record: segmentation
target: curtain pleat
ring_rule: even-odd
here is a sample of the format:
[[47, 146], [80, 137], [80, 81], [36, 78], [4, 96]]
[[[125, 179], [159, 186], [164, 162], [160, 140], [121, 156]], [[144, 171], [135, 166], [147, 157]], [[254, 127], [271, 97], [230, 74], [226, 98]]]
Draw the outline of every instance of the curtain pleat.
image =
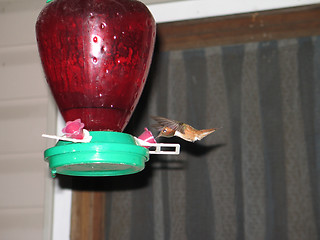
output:
[[150, 125], [155, 122], [149, 116], [156, 115], [186, 122], [198, 129], [203, 128], [222, 127], [218, 130], [197, 143], [190, 143], [176, 137], [168, 139], [158, 138], [163, 142], [181, 143], [181, 152], [180, 156], [166, 155], [151, 155], [145, 169], [141, 172], [130, 176], [116, 177], [109, 180], [110, 187], [106, 193], [106, 239], [133, 240], [196, 240], [200, 239], [229, 240], [297, 240], [304, 239], [313, 240], [320, 239], [320, 47], [320, 37], [304, 37], [306, 38], [278, 40], [219, 47], [213, 47], [165, 52], [159, 52], [155, 56], [144, 92], [126, 131], [137, 136], [147, 127], [156, 135], [157, 133]]

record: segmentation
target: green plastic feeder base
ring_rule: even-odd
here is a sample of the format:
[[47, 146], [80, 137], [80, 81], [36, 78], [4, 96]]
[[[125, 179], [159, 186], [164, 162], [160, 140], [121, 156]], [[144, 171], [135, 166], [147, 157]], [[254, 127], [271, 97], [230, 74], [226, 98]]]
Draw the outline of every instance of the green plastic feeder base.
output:
[[49, 162], [49, 166], [53, 177], [58, 173], [59, 174], [77, 176], [115, 176], [132, 174], [142, 171], [145, 165], [145, 162], [149, 160], [149, 152], [146, 148], [136, 145], [134, 138], [128, 134], [118, 132], [102, 131], [93, 131], [89, 133], [92, 137], [91, 143], [76, 143], [65, 141], [58, 141], [55, 147], [47, 149], [44, 153], [45, 160]]

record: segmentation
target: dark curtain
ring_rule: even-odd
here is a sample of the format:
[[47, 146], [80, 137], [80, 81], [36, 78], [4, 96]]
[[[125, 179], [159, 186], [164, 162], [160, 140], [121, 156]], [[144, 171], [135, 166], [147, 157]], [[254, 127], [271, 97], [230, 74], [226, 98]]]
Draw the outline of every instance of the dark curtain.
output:
[[178, 51], [162, 52], [155, 54], [149, 78], [142, 97], [126, 131], [138, 136], [145, 126], [152, 130], [150, 115], [156, 115], [186, 122], [197, 128], [222, 127], [198, 143], [189, 143], [177, 138], [161, 139], [165, 142], [180, 143], [182, 152], [179, 156], [159, 155], [151, 155], [144, 171], [133, 175], [108, 178], [106, 196], [106, 218], [105, 239], [134, 240], [211, 240], [307, 240], [320, 239], [320, 79], [320, 37], [301, 38]]

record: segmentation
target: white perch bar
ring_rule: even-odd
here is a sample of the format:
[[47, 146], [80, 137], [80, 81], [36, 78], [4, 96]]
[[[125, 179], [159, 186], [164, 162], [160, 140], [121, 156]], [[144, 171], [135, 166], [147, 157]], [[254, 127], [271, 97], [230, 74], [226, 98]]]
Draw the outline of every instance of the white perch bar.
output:
[[[149, 154], [161, 154], [176, 155], [180, 154], [180, 146], [179, 144], [169, 143], [150, 143], [142, 140], [135, 137], [136, 143], [141, 146], [146, 147], [155, 147], [155, 150], [149, 150]], [[170, 148], [169, 150], [165, 148]]]
[[60, 136], [52, 135], [42, 134], [42, 137], [53, 139], [65, 141], [68, 141], [76, 143], [87, 143], [91, 141], [92, 137], [89, 132], [85, 129], [83, 129], [84, 133], [84, 138], [82, 139], [68, 138], [70, 137]]

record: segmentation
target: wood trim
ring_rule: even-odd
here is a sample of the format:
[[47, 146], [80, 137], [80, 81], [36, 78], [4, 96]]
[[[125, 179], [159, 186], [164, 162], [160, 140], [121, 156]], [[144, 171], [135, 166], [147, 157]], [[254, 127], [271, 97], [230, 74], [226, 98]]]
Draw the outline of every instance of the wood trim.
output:
[[[286, 9], [282, 10], [268, 11], [237, 15], [186, 21], [158, 24], [157, 45], [159, 50], [164, 51], [205, 47], [210, 46], [232, 44], [296, 37], [320, 35], [320, 4], [310, 6]], [[97, 192], [92, 189], [92, 191], [73, 191], [72, 204], [71, 231], [71, 240], [105, 239], [105, 192]]]
[[203, 19], [159, 24], [157, 30], [158, 42], [158, 46], [160, 50], [164, 51], [204, 47], [209, 46], [243, 43], [287, 38], [294, 37], [311, 36], [320, 34], [320, 4], [307, 6], [283, 9], [279, 10], [267, 11], [220, 17], [216, 17]]
[[85, 240], [104, 239], [105, 221], [105, 192], [85, 191], [73, 191], [72, 198], [72, 204], [71, 227], [71, 240]]

